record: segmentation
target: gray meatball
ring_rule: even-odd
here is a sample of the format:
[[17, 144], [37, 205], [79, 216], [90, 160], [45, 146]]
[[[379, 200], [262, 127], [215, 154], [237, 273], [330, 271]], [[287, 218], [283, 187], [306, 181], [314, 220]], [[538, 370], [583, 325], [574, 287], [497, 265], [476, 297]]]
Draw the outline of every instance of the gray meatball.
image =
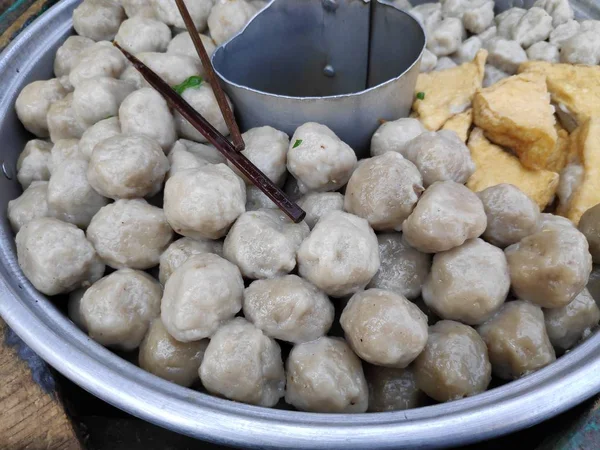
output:
[[53, 216], [67, 222], [72, 223], [82, 228], [87, 228], [95, 214], [108, 203], [108, 199], [104, 197], [93, 189], [88, 180], [88, 162], [82, 159], [69, 159], [60, 164], [53, 172], [48, 185], [48, 205], [53, 212]]
[[[154, 8], [154, 11], [157, 18], [168, 25], [181, 29], [186, 29], [185, 25], [175, 1], [176, 0], [149, 0], [148, 3], [151, 3]], [[185, 3], [194, 24], [197, 30], [202, 31], [206, 28], [207, 20], [213, 4], [213, 0], [185, 0]]]
[[511, 184], [497, 184], [477, 193], [483, 204], [487, 218], [487, 227], [483, 235], [486, 240], [496, 246], [503, 248], [519, 241], [537, 230], [540, 219], [540, 214], [538, 205], [519, 189]]
[[75, 30], [79, 35], [87, 37], [95, 41], [109, 41], [114, 38], [122, 21], [125, 20], [125, 12], [119, 2], [108, 0], [84, 0], [73, 12], [73, 26]]
[[368, 288], [375, 288], [387, 290], [406, 297], [411, 300], [416, 299], [421, 293], [422, 286], [431, 266], [431, 255], [421, 252], [409, 246], [403, 239], [401, 233], [390, 233], [377, 235], [379, 247], [380, 269], [368, 284]]
[[442, 402], [451, 401], [478, 394], [486, 390], [491, 380], [491, 367], [485, 343], [473, 328], [454, 321], [442, 320], [429, 328], [429, 337], [425, 349], [418, 357], [413, 366], [418, 387], [429, 396], [438, 401]]
[[79, 142], [79, 151], [85, 158], [89, 160], [92, 154], [94, 147], [100, 142], [111, 137], [121, 134], [121, 129], [118, 117], [111, 117], [100, 121], [93, 125], [84, 132]]
[[282, 211], [274, 209], [265, 209], [256, 211], [245, 212], [239, 217], [225, 238], [223, 249], [224, 256], [239, 267], [244, 276], [251, 279], [268, 278], [285, 275], [293, 270], [296, 265], [296, 255], [300, 245], [310, 232], [308, 225], [303, 222], [297, 224], [292, 222]]
[[48, 181], [50, 177], [49, 165], [51, 156], [52, 143], [41, 140], [35, 139], [27, 142], [17, 161], [16, 167], [17, 171], [17, 178], [23, 189], [27, 189], [32, 182], [37, 181]]
[[322, 193], [309, 193], [299, 199], [297, 203], [306, 213], [305, 221], [312, 230], [320, 218], [333, 211], [343, 211], [344, 196], [337, 192], [324, 192]]
[[393, 121], [388, 121], [382, 124], [372, 136], [370, 150], [372, 156], [377, 156], [392, 150], [405, 156], [404, 152], [407, 144], [413, 139], [418, 136], [426, 130], [419, 120], [411, 118], [403, 118]]
[[52, 175], [57, 168], [66, 160], [79, 159], [88, 160], [80, 151], [79, 146], [79, 140], [75, 139], [63, 139], [56, 142], [52, 148], [50, 160], [48, 165], [48, 169], [51, 175]]
[[550, 341], [556, 350], [563, 352], [570, 349], [579, 341], [589, 336], [600, 320], [600, 310], [590, 293], [588, 289], [584, 289], [572, 302], [562, 308], [544, 309], [544, 316], [546, 328]]
[[589, 250], [592, 256], [594, 263], [600, 264], [600, 205], [596, 205], [585, 212], [581, 218], [579, 224], [579, 230], [583, 233], [587, 240], [589, 245]]
[[510, 286], [508, 267], [504, 253], [499, 249], [479, 239], [473, 239], [456, 248], [436, 254], [433, 258], [431, 270], [423, 286], [423, 298], [428, 307], [443, 319], [455, 320], [474, 325], [482, 323], [497, 311], [506, 299]]
[[171, 148], [168, 155], [168, 159], [170, 164], [170, 168], [167, 175], [167, 179], [177, 172], [188, 169], [193, 169], [201, 167], [208, 164], [212, 164], [227, 163], [226, 158], [217, 150], [211, 146], [183, 139], [179, 139]]
[[[200, 75], [202, 72], [202, 67], [199, 60], [185, 55], [169, 53], [149, 52], [143, 52], [136, 55], [139, 59], [171, 86], [175, 86], [183, 83], [191, 77]], [[130, 65], [123, 72], [120, 78], [133, 84], [138, 88], [151, 88], [150, 84], [146, 81], [139, 71]], [[189, 99], [185, 99], [191, 103]], [[192, 105], [196, 109], [196, 105]]]
[[[253, 185], [248, 185], [246, 188], [246, 211], [255, 211], [261, 209], [277, 209], [278, 207], [267, 195], [263, 193], [260, 189]], [[343, 195], [342, 197], [342, 204], [343, 202]]]
[[322, 337], [317, 340], [296, 345], [291, 351], [286, 364], [287, 374], [287, 385], [285, 397], [286, 402], [303, 411], [337, 413], [358, 413], [365, 412], [368, 407], [368, 388], [364, 375], [360, 359], [353, 352], [343, 339], [327, 337]]
[[97, 77], [107, 77], [118, 78], [126, 67], [126, 60], [122, 53], [109, 42], [101, 41], [88, 48], [79, 54], [75, 61], [69, 74], [69, 81], [73, 87], [77, 87], [81, 82]]
[[466, 240], [478, 237], [486, 230], [487, 220], [482, 203], [476, 195], [463, 185], [451, 181], [435, 182], [424, 192], [416, 206], [410, 215], [404, 222], [402, 228], [404, 237], [411, 246], [423, 252], [430, 253], [445, 251], [463, 244]]
[[423, 133], [412, 140], [406, 145], [405, 157], [413, 162], [423, 177], [424, 186], [427, 187], [437, 181], [453, 181], [464, 184], [475, 171], [475, 165], [471, 158], [469, 149], [462, 141], [454, 131], [442, 130], [437, 132], [429, 132]]
[[314, 340], [326, 334], [332, 325], [334, 317], [334, 307], [327, 295], [310, 283], [295, 275], [288, 275], [271, 279], [254, 281], [244, 292], [243, 310], [244, 316], [268, 336], [297, 344]]
[[279, 345], [271, 338], [264, 335], [262, 331], [242, 318], [236, 318], [219, 329], [211, 339], [205, 353], [199, 372], [203, 385], [208, 391], [233, 400], [272, 408], [284, 396], [285, 380], [285, 374]]
[[544, 321], [544, 315], [540, 307], [527, 302], [518, 300], [506, 303], [492, 318], [478, 328], [479, 333], [487, 345], [494, 375], [500, 378], [509, 380], [518, 378], [541, 369], [555, 360], [555, 353], [547, 334]]
[[57, 78], [44, 81], [35, 81], [27, 85], [22, 89], [17, 98], [15, 104], [15, 108], [18, 118], [26, 129], [38, 137], [47, 137], [50, 135], [47, 120], [47, 115], [50, 108], [53, 103], [64, 98], [68, 93]]
[[[199, 57], [190, 36], [189, 32], [185, 32], [175, 35], [168, 45], [167, 53], [179, 54], [191, 57], [199, 60]], [[211, 57], [215, 50], [216, 46], [212, 38], [204, 34], [200, 34], [200, 37], [208, 56]]]
[[135, 54], [143, 52], [165, 52], [172, 36], [171, 31], [167, 25], [162, 22], [152, 18], [136, 16], [122, 22], [114, 40], [123, 48], [131, 53]]
[[255, 7], [245, 0], [230, 0], [226, 1], [217, 1], [211, 10], [207, 22], [210, 33], [216, 44], [219, 45], [227, 41], [241, 30], [257, 12]]
[[343, 311], [340, 320], [347, 341], [360, 358], [370, 363], [388, 367], [405, 368], [420, 354], [427, 342], [427, 317], [418, 307], [401, 295], [379, 289], [370, 289], [353, 295]]
[[55, 143], [62, 139], [80, 139], [84, 132], [89, 126], [78, 116], [73, 107], [73, 100], [74, 96], [71, 92], [63, 98], [53, 103], [49, 109], [46, 117], [51, 141]]
[[331, 296], [340, 297], [357, 292], [366, 286], [379, 268], [380, 264], [377, 239], [374, 232], [365, 220], [350, 214], [339, 211], [333, 211], [321, 219], [300, 246], [297, 257], [299, 274]]
[[174, 241], [160, 256], [159, 275], [160, 282], [164, 285], [173, 272], [191, 257], [199, 254], [212, 253], [222, 256], [223, 241], [218, 241], [206, 239], [192, 239], [185, 237]]
[[86, 238], [84, 232], [73, 225], [51, 218], [35, 218], [23, 226], [16, 235], [16, 242], [18, 262], [23, 272], [36, 289], [47, 295], [55, 295], [72, 291], [82, 286], [87, 287], [97, 280], [103, 275], [105, 267], [99, 258], [91, 243]]
[[102, 208], [93, 218], [87, 230], [87, 235], [103, 260], [110, 266], [117, 269], [122, 268], [146, 269], [156, 266], [159, 262], [160, 256], [170, 243], [173, 237], [173, 231], [169, 225], [162, 210], [149, 204], [143, 199], [126, 200], [121, 199]]
[[176, 340], [168, 333], [160, 318], [156, 318], [152, 322], [139, 348], [139, 365], [143, 369], [162, 378], [180, 385], [188, 387], [199, 379], [199, 368], [209, 341], [205, 339], [198, 341], [184, 343]]
[[437, 56], [439, 57], [449, 55], [455, 52], [460, 46], [463, 40], [467, 36], [461, 20], [453, 17], [447, 17], [433, 27], [429, 32], [429, 38], [427, 41], [427, 48]]
[[363, 160], [351, 176], [346, 188], [344, 203], [344, 209], [349, 212], [367, 220], [375, 230], [401, 230], [402, 224], [410, 214], [418, 200], [423, 188], [423, 180], [415, 165], [398, 153], [394, 152], [388, 152], [382, 155]]
[[511, 33], [512, 38], [520, 44], [523, 48], [527, 48], [536, 43], [547, 39], [553, 28], [552, 25], [552, 18], [544, 9], [537, 7], [533, 7], [526, 11], [526, 12], [512, 28]]
[[158, 142], [143, 135], [122, 134], [103, 140], [95, 146], [91, 156], [87, 173], [89, 182], [94, 189], [103, 196], [115, 199], [122, 198], [136, 198], [154, 195], [161, 190], [163, 181], [169, 167], [169, 162]]
[[366, 365], [365, 369], [365, 374], [369, 390], [369, 401], [368, 412], [381, 412], [403, 410], [415, 408], [422, 405], [425, 400], [425, 394], [417, 387], [415, 374], [413, 368], [410, 366], [404, 369], [390, 368], [371, 365]]
[[94, 41], [93, 40], [83, 36], [69, 36], [61, 46], [57, 50], [54, 62], [54, 72], [56, 77], [68, 76], [71, 70], [75, 65], [80, 54], [90, 47], [94, 45]]
[[572, 226], [564, 226], [551, 223], [542, 225], [539, 231], [506, 248], [505, 252], [509, 267], [513, 291], [520, 299], [529, 301], [546, 308], [554, 308], [566, 306], [581, 292], [586, 285], [592, 268], [592, 259], [588, 249], [588, 244], [584, 235]]
[[530, 60], [542, 60], [547, 61], [553, 63], [559, 63], [559, 50], [556, 46], [545, 41], [541, 41], [534, 44], [526, 50], [527, 55]]
[[31, 184], [19, 197], [8, 202], [7, 215], [12, 228], [16, 234], [22, 226], [37, 218], [51, 216], [47, 201], [48, 182], [42, 181], [36, 181]]
[[84, 122], [87, 126], [91, 126], [101, 120], [115, 116], [118, 114], [120, 106], [124, 99], [135, 90], [135, 86], [131, 83], [108, 77], [99, 77], [81, 82], [75, 89], [73, 95], [73, 109], [78, 119]]

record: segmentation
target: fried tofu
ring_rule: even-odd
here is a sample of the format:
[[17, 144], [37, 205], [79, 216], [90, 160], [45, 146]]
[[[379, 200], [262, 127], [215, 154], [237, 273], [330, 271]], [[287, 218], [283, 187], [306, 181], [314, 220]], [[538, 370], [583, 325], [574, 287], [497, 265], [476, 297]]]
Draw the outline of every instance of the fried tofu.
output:
[[566, 114], [571, 115], [574, 121], [571, 126], [568, 122], [568, 117], [562, 124], [571, 132], [573, 125], [582, 125], [588, 118], [600, 116], [600, 66], [575, 65], [567, 64], [554, 64], [543, 61], [529, 61], [520, 65], [518, 73], [539, 73], [546, 77], [547, 86], [552, 98], [552, 102], [556, 105], [557, 111], [562, 117]]
[[512, 149], [517, 155], [525, 166], [532, 169], [544, 169], [549, 170], [556, 167], [558, 162], [562, 159], [556, 145], [558, 137], [555, 127], [554, 109], [551, 104], [545, 81], [544, 76], [537, 73], [526, 73], [504, 79], [489, 87], [478, 91], [475, 95], [473, 101], [474, 124], [484, 130], [486, 137], [496, 144]]
[[467, 110], [470, 106], [476, 90], [481, 87], [484, 74], [484, 68], [487, 55], [487, 50], [479, 50], [473, 61], [445, 70], [419, 74], [416, 85], [416, 93], [424, 92], [423, 100], [417, 98], [413, 105], [413, 109], [418, 114], [421, 121], [429, 131], [438, 131], [448, 119]]
[[571, 152], [570, 135], [558, 122], [554, 125], [557, 133], [556, 152], [559, 156], [556, 160], [554, 166], [547, 168], [555, 172], [560, 172], [566, 165], [575, 161], [575, 159]]
[[472, 158], [476, 166], [476, 170], [466, 184], [472, 191], [477, 192], [498, 184], [505, 183], [512, 184], [520, 189], [534, 201], [535, 201], [542, 211], [553, 199], [559, 182], [559, 177], [557, 173], [545, 170], [534, 170], [524, 167], [517, 157], [513, 156], [502, 148], [493, 144], [485, 137], [482, 129], [476, 128], [470, 134], [468, 144]]
[[471, 127], [473, 120], [473, 112], [471, 108], [466, 111], [462, 113], [456, 115], [447, 120], [441, 129], [454, 131], [459, 137], [462, 141], [466, 143], [468, 138], [468, 133]]
[[570, 199], [566, 215], [575, 225], [578, 225], [581, 216], [590, 208], [600, 203], [600, 117], [595, 117], [590, 119], [581, 125], [573, 137], [572, 143], [576, 148], [581, 160], [583, 167], [583, 175], [581, 183], [574, 191]]

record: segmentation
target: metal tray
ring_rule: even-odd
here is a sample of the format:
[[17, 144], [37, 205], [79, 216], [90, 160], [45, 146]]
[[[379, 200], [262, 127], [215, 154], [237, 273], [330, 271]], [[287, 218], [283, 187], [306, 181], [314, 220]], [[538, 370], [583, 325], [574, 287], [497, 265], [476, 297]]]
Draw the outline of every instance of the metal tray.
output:
[[[178, 432], [214, 442], [253, 448], [318, 448], [341, 449], [382, 448], [429, 448], [462, 444], [489, 438], [530, 426], [570, 408], [600, 391], [600, 332], [550, 366], [536, 373], [474, 397], [449, 403], [400, 412], [352, 415], [307, 413], [255, 407], [213, 397], [169, 383], [147, 373], [94, 342], [78, 329], [54, 304], [38, 293], [24, 277], [17, 264], [13, 236], [6, 217], [7, 202], [21, 193], [15, 174], [16, 160], [28, 137], [14, 113], [14, 102], [21, 87], [34, 80], [51, 78], [55, 50], [71, 32], [71, 13], [80, 0], [63, 0], [28, 27], [0, 56], [0, 206], [0, 314], [29, 346], [65, 376], [107, 402], [143, 419]], [[599, 9], [597, 4], [580, 2], [576, 10], [583, 16]]]

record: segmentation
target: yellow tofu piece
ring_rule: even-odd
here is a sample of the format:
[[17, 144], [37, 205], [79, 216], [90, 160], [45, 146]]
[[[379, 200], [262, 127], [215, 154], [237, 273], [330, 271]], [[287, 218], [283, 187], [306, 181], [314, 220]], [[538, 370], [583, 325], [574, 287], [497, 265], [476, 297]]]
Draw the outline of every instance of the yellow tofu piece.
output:
[[547, 90], [544, 76], [537, 73], [527, 73], [509, 77], [489, 87], [478, 91], [475, 95], [473, 101], [474, 124], [484, 130], [486, 136], [494, 143], [512, 149], [517, 155], [525, 166], [532, 169], [553, 169], [560, 164], [561, 157], [560, 150], [555, 146], [558, 138], [555, 125], [554, 109], [550, 102], [550, 97]]
[[419, 74], [416, 85], [416, 93], [422, 92], [426, 95], [423, 100], [415, 99], [413, 108], [426, 128], [431, 131], [438, 131], [448, 119], [455, 115], [466, 111], [470, 106], [476, 90], [481, 87], [484, 74], [484, 68], [487, 55], [487, 50], [480, 50], [476, 55], [473, 61], [445, 70]]
[[467, 185], [472, 191], [477, 192], [501, 183], [508, 183], [517, 187], [537, 203], [541, 211], [552, 201], [558, 187], [559, 177], [557, 173], [545, 170], [534, 170], [524, 167], [518, 159], [500, 147], [490, 142], [484, 135], [483, 129], [475, 128], [470, 135], [468, 143], [472, 158], [476, 166], [474, 174], [469, 178]]
[[594, 117], [579, 127], [578, 131], [574, 138], [573, 143], [577, 148], [584, 169], [582, 182], [572, 195], [568, 207], [566, 216], [577, 226], [581, 217], [590, 208], [600, 203], [600, 117]]
[[595, 66], [564, 64], [554, 64], [542, 61], [530, 61], [522, 64], [519, 68], [519, 73], [540, 73], [546, 77], [547, 87], [556, 106], [558, 111], [563, 111], [573, 116], [579, 126], [591, 117], [600, 116], [600, 66]]
[[468, 133], [471, 127], [473, 120], [473, 112], [471, 108], [466, 111], [462, 113], [456, 115], [447, 120], [441, 129], [454, 131], [459, 137], [462, 141], [466, 143], [468, 138]]

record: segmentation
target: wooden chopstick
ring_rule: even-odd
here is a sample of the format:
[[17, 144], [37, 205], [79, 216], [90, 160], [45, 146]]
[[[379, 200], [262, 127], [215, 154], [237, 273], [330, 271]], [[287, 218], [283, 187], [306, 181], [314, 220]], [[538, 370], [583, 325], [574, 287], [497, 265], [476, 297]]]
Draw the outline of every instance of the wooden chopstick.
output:
[[214, 128], [209, 122], [153, 71], [137, 58], [122, 48], [114, 41], [113, 46], [117, 47], [153, 88], [162, 95], [170, 106], [176, 110], [210, 142], [249, 180], [274, 202], [290, 219], [297, 223], [303, 220], [306, 214], [297, 204], [289, 199], [286, 194], [265, 175], [249, 160], [241, 153], [236, 150], [231, 142]]
[[245, 145], [232, 110], [230, 107], [225, 94], [214, 71], [213, 66], [187, 8], [183, 0], [175, 0], [179, 10], [205, 71], [216, 98], [218, 104], [231, 135], [235, 149], [238, 151], [244, 150]]

